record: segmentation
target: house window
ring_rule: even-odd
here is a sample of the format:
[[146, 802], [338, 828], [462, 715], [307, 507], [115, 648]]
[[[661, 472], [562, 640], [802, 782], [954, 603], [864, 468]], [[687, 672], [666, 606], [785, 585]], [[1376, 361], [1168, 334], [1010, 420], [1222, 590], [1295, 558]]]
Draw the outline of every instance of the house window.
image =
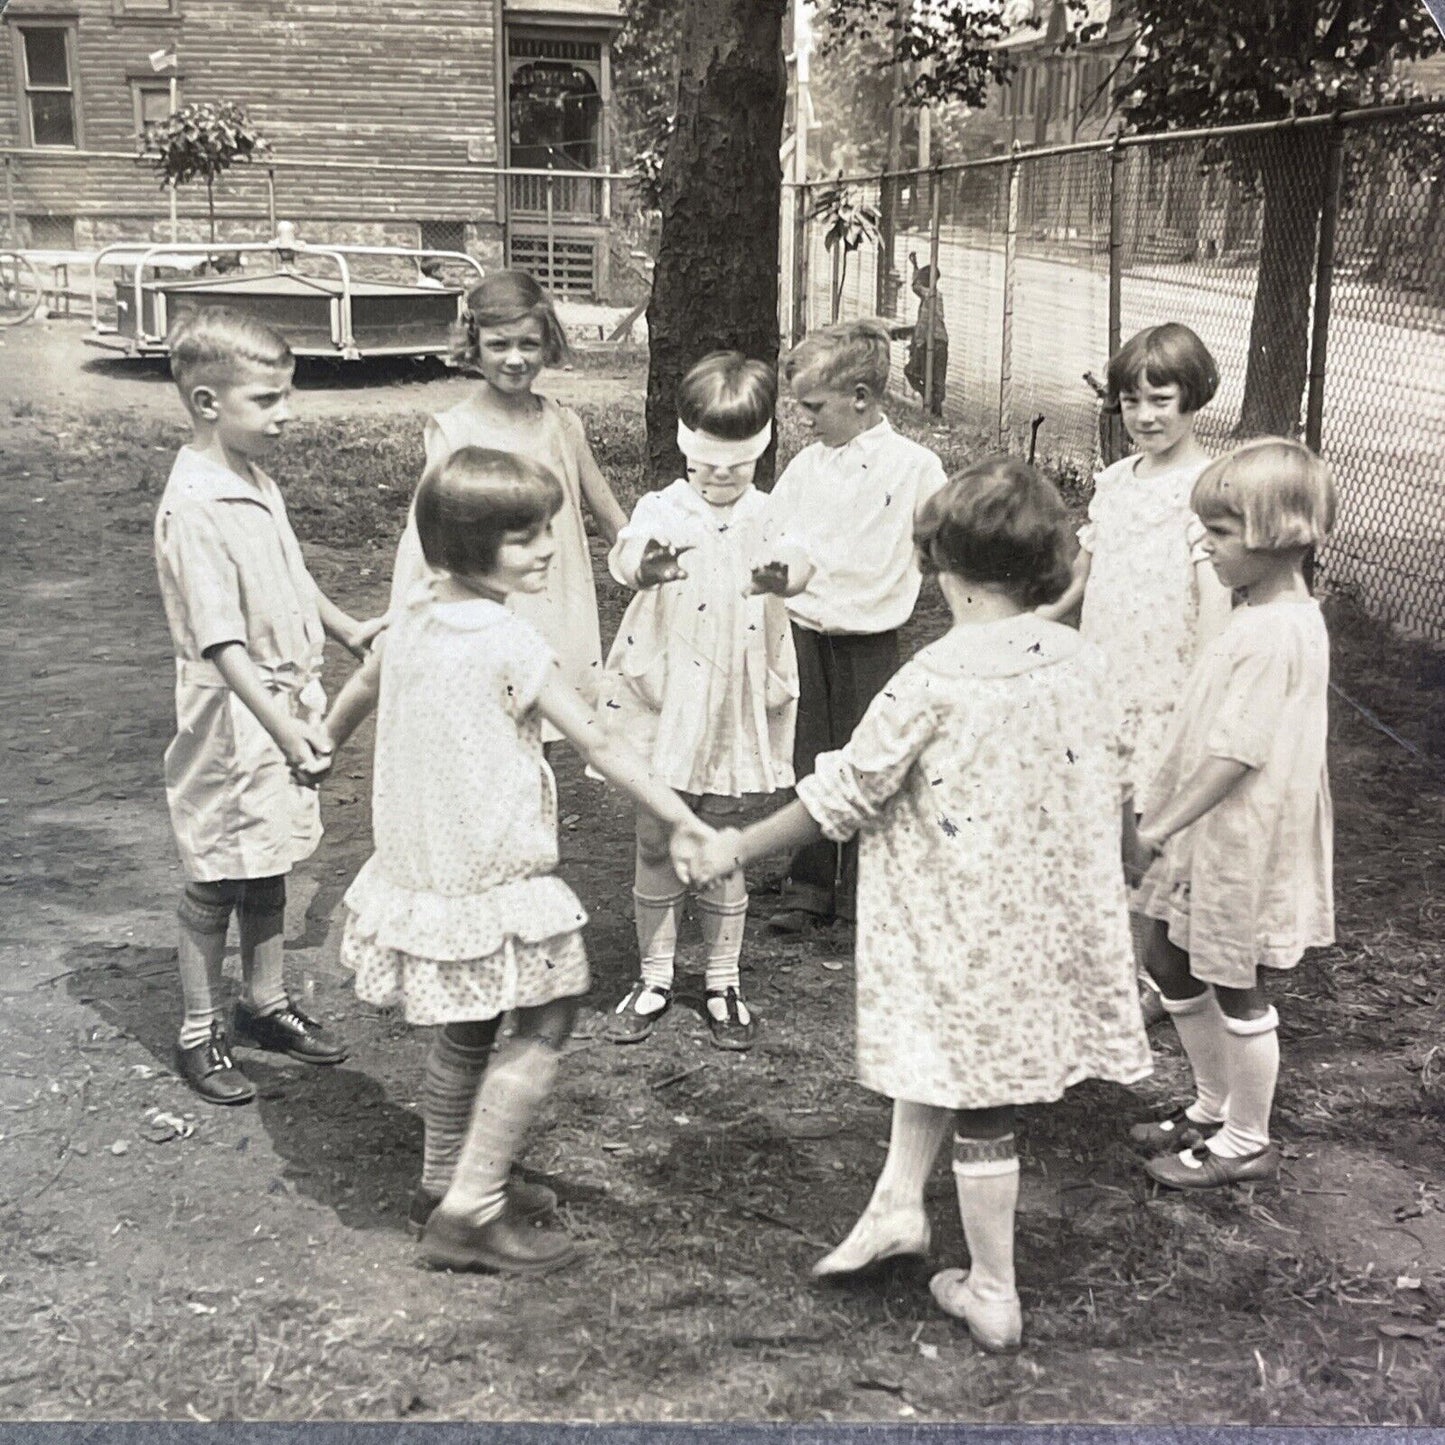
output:
[[76, 221], [74, 216], [64, 215], [32, 215], [27, 218], [31, 247], [43, 250], [74, 250], [76, 246]]
[[180, 13], [179, 0], [111, 0], [111, 12], [116, 18], [162, 19], [178, 17]]
[[171, 113], [171, 89], [169, 80], [146, 80], [131, 81], [135, 134], [142, 139], [151, 127], [166, 120]]
[[18, 59], [26, 102], [25, 115], [28, 122], [28, 142], [35, 147], [76, 148], [79, 143], [75, 97], [72, 78], [73, 30], [67, 26], [21, 26], [19, 30], [20, 42]]
[[600, 45], [584, 42], [511, 35], [509, 39], [509, 164], [521, 168], [583, 170], [595, 169], [599, 158], [602, 105], [600, 93]]
[[419, 221], [419, 249], [429, 251], [466, 252], [466, 223], [462, 221], [432, 221]]

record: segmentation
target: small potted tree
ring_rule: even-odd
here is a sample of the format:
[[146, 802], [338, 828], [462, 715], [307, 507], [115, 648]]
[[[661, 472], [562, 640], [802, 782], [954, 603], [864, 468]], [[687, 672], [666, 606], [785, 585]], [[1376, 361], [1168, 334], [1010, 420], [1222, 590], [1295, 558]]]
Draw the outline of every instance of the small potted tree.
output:
[[822, 221], [825, 227], [823, 244], [834, 256], [835, 278], [832, 294], [832, 319], [835, 323], [839, 317], [849, 255], [867, 242], [877, 246], [880, 239], [878, 209], [862, 199], [854, 187], [844, 182], [841, 175], [837, 181], [823, 189], [817, 196], [807, 218]]
[[203, 102], [188, 104], [146, 130], [140, 155], [154, 165], [163, 186], [182, 186], [200, 177], [206, 184], [210, 242], [217, 241], [214, 190], [217, 179], [234, 163], [263, 157], [269, 149], [268, 142], [251, 123], [243, 106], [232, 102]]

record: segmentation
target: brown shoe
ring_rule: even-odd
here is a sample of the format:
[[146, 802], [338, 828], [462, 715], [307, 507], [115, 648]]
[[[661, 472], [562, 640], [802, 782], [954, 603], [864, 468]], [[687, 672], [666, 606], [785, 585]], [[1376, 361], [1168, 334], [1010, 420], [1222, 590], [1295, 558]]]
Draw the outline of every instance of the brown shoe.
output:
[[[531, 1182], [514, 1171], [506, 1185], [507, 1211], [514, 1220], [525, 1223], [555, 1213], [558, 1202], [555, 1192], [547, 1186]], [[407, 1229], [413, 1238], [420, 1239], [432, 1214], [443, 1198], [419, 1187], [414, 1191], [408, 1210]]]
[[432, 1213], [422, 1234], [421, 1249], [426, 1263], [434, 1269], [528, 1274], [543, 1274], [571, 1261], [577, 1251], [571, 1241], [560, 1235], [522, 1225], [506, 1213], [480, 1227], [448, 1215], [438, 1209]]

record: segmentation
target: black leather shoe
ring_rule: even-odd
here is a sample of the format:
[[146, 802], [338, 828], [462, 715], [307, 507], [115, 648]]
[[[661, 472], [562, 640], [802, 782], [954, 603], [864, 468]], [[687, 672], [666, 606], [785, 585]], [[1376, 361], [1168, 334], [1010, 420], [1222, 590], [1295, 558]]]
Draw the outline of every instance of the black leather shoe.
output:
[[235, 1031], [239, 1041], [249, 1041], [264, 1050], [282, 1053], [294, 1059], [314, 1065], [333, 1065], [341, 1062], [348, 1056], [348, 1047], [341, 1039], [304, 1013], [289, 998], [280, 1010], [260, 1015], [243, 1002], [237, 1002], [235, 1012]]
[[231, 1054], [227, 1037], [217, 1022], [213, 1021], [209, 1038], [200, 1044], [187, 1048], [176, 1045], [175, 1064], [180, 1077], [201, 1097], [209, 1102], [224, 1105], [246, 1104], [255, 1098], [255, 1088], [236, 1064]]
[[[506, 1188], [506, 1206], [508, 1216], [516, 1222], [528, 1222], [545, 1217], [555, 1212], [558, 1202], [555, 1192], [546, 1186], [528, 1181], [514, 1170], [510, 1176]], [[421, 1237], [432, 1214], [440, 1203], [442, 1196], [432, 1194], [419, 1186], [414, 1192], [408, 1209], [407, 1230], [415, 1239]]]

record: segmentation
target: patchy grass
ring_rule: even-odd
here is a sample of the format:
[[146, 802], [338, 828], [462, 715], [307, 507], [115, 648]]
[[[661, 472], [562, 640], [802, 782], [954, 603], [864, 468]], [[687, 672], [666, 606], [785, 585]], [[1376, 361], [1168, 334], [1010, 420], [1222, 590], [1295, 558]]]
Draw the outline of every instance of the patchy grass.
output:
[[[1123, 1140], [1126, 1123], [1180, 1094], [1187, 1070], [1171, 1040], [1159, 1038], [1156, 1076], [1134, 1090], [1086, 1083], [1055, 1107], [1027, 1110], [1018, 1253], [1028, 1346], [1017, 1358], [979, 1356], [907, 1272], [843, 1290], [814, 1288], [807, 1267], [844, 1233], [867, 1197], [888, 1137], [888, 1105], [851, 1082], [852, 968], [842, 935], [785, 944], [751, 927], [744, 962], [764, 1033], [746, 1059], [707, 1046], [696, 932], [685, 931], [678, 1006], [647, 1044], [620, 1050], [599, 1039], [602, 1015], [632, 978], [630, 813], [560, 758], [563, 870], [589, 907], [594, 987], [528, 1163], [559, 1188], [565, 1228], [588, 1246], [584, 1263], [549, 1282], [447, 1277], [417, 1269], [401, 1223], [421, 1151], [415, 1104], [424, 1038], [360, 1003], [325, 960], [326, 917], [368, 850], [369, 758], [354, 746], [327, 794], [328, 841], [305, 871], [321, 888], [293, 944], [293, 972], [353, 1042], [353, 1060], [337, 1071], [309, 1071], [246, 1055], [263, 1095], [255, 1109], [199, 1112], [165, 1071], [176, 1000], [164, 869], [148, 858], [144, 807], [156, 808], [157, 758], [169, 732], [165, 638], [150, 578], [148, 527], [180, 427], [116, 414], [83, 429], [50, 412], [0, 438], [7, 548], [0, 586], [21, 588], [19, 664], [0, 689], [13, 806], [0, 811], [9, 925], [0, 1024], [0, 1295], [5, 1319], [0, 1418], [974, 1420], [1443, 1425], [1445, 1368], [1442, 1147], [1440, 777], [1343, 705], [1332, 717], [1340, 941], [1279, 982], [1284, 1062], [1277, 1113], [1288, 1165], [1279, 1186], [1201, 1198], [1153, 1194]], [[275, 467], [323, 586], [358, 611], [380, 600], [421, 452], [415, 417], [366, 414], [295, 423]], [[1336, 679], [1386, 725], [1438, 758], [1440, 660], [1341, 606], [1332, 608]], [[626, 503], [646, 482], [637, 380], [611, 404], [579, 406], [603, 466]], [[946, 1167], [928, 1189], [938, 1264], [964, 1260]], [[161, 1146], [136, 1139], [136, 1120], [154, 1105], [194, 1115], [196, 1133]], [[897, 423], [961, 465], [973, 444], [902, 415]], [[930, 587], [907, 636], [916, 647], [945, 625], [941, 599]], [[626, 595], [601, 576], [604, 634], [614, 629]], [[761, 916], [776, 866], [750, 878]], [[782, 455], [802, 440], [785, 410]]]

